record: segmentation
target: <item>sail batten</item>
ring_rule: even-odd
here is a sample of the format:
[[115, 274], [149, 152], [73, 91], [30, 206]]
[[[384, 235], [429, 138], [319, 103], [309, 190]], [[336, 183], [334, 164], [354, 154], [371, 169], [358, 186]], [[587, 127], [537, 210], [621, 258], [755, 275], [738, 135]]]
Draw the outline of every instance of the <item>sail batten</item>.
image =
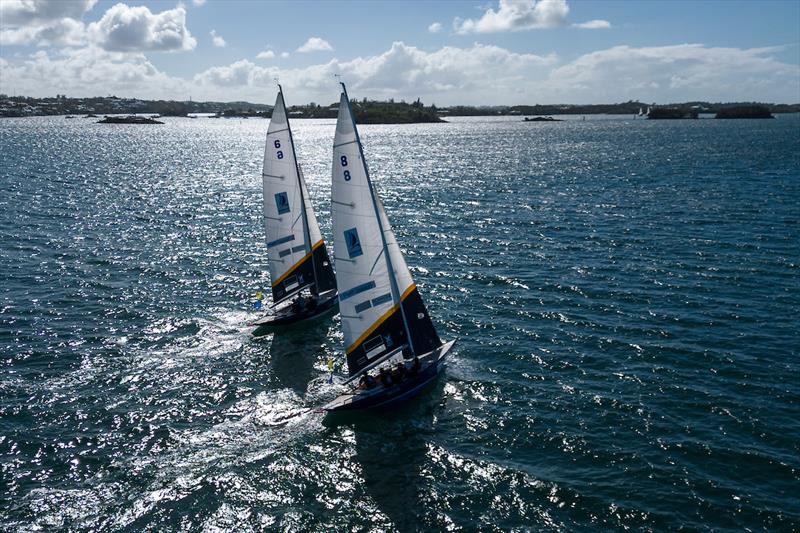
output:
[[403, 345], [406, 355], [426, 353], [442, 345], [416, 288], [379, 197], [370, 180], [368, 169], [347, 94], [343, 87], [334, 141], [332, 179], [332, 210], [335, 256], [337, 260], [337, 282], [340, 289], [340, 308], [349, 372], [353, 376]]
[[273, 302], [280, 303], [306, 287], [313, 293], [323, 292], [336, 287], [332, 267], [310, 201], [300, 165], [297, 160], [293, 138], [287, 116], [282, 90], [279, 90], [266, 138], [262, 175], [263, 191], [263, 209]]

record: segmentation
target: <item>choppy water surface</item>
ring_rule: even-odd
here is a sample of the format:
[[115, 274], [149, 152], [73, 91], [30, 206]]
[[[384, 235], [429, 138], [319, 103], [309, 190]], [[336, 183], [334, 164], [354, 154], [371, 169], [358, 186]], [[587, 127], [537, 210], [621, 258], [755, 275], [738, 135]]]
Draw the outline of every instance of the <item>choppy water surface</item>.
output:
[[[252, 531], [257, 530], [650, 530], [791, 530], [800, 528], [800, 268], [800, 116], [767, 121], [636, 121], [624, 118], [546, 123], [460, 119], [440, 125], [362, 126], [366, 154], [401, 245], [443, 338], [460, 338], [446, 373], [432, 390], [392, 416], [358, 418], [330, 428], [315, 410], [339, 390], [326, 382], [325, 359], [343, 350], [336, 320], [260, 340], [249, 338], [253, 294], [268, 287], [260, 209], [260, 165], [267, 120], [165, 119], [165, 126], [100, 126], [87, 119], [39, 118], [0, 120], [0, 530]], [[324, 234], [328, 236], [332, 121], [294, 121], [295, 137]]]

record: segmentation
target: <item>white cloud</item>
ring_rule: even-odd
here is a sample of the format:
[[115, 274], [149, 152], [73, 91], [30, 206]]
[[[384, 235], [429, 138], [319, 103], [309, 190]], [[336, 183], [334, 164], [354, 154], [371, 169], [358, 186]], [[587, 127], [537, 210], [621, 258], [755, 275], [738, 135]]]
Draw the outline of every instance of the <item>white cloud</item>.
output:
[[302, 53], [306, 53], [318, 51], [332, 51], [333, 47], [325, 40], [318, 37], [311, 37], [300, 47], [295, 51]]
[[576, 23], [571, 26], [583, 29], [606, 29], [612, 27], [609, 21], [599, 19], [595, 19], [582, 23]]
[[153, 14], [146, 6], [131, 7], [125, 4], [119, 3], [109, 9], [99, 21], [89, 24], [88, 31], [91, 40], [103, 49], [110, 51], [159, 51], [192, 50], [196, 45], [197, 41], [190, 33], [186, 25], [186, 10], [181, 4], [176, 8]]
[[[341, 74], [353, 91], [361, 91], [372, 97], [411, 97], [421, 96], [430, 99], [449, 93], [464, 94], [476, 92], [485, 94], [487, 99], [493, 94], [514, 91], [524, 75], [545, 77], [556, 60], [555, 56], [540, 56], [532, 54], [517, 54], [496, 46], [476, 44], [468, 48], [446, 47], [434, 52], [428, 52], [396, 41], [386, 53], [364, 58], [360, 57], [344, 62], [334, 59], [326, 63], [298, 69], [279, 69], [275, 67], [260, 67], [246, 60], [237, 61], [231, 65], [211, 68], [195, 76], [195, 82], [206, 87], [238, 87], [242, 94], [261, 94], [263, 85], [278, 76], [287, 87], [293, 87], [297, 99], [324, 101], [335, 94], [334, 74]], [[493, 79], [491, 86], [483, 82], [487, 78]]]
[[222, 87], [231, 87], [253, 85], [256, 78], [260, 79], [264, 73], [273, 71], [274, 67], [259, 67], [246, 59], [238, 61], [226, 66], [213, 67], [195, 76], [195, 80], [204, 84]]
[[227, 44], [225, 40], [222, 36], [216, 34], [216, 32], [213, 28], [210, 33], [210, 34], [212, 38], [212, 42], [215, 47], [225, 47]]
[[196, 6], [201, 6], [205, 4], [206, 2], [206, 0], [192, 0], [192, 3]]
[[41, 50], [31, 55], [20, 63], [8, 63], [3, 68], [2, 85], [11, 84], [18, 93], [42, 96], [64, 93], [76, 96], [93, 96], [111, 94], [122, 96], [146, 98], [162, 98], [169, 94], [171, 98], [182, 99], [187, 92], [187, 84], [182, 80], [171, 77], [158, 70], [142, 53], [130, 53], [108, 52], [93, 45], [82, 48], [66, 48], [54, 54]]
[[271, 59], [275, 58], [275, 54], [274, 51], [268, 49], [259, 53], [256, 57], [259, 59]]
[[7, 45], [22, 45], [35, 43], [39, 46], [48, 46], [54, 44], [61, 44], [72, 46], [83, 44], [86, 40], [85, 27], [82, 22], [69, 18], [62, 19], [53, 21], [47, 24], [5, 29], [0, 30], [0, 44]]
[[288, 52], [283, 52], [280, 54], [281, 58], [285, 58], [283, 59], [290, 57], [290, 53]]
[[428, 26], [428, 32], [432, 33], [436, 33], [440, 32], [442, 28], [442, 24], [438, 22], [434, 22]]
[[194, 99], [265, 101], [264, 87], [271, 86], [273, 78], [279, 77], [296, 102], [334, 102], [338, 93], [333, 74], [341, 74], [354, 97], [416, 99], [439, 105], [472, 104], [563, 103], [604, 103], [636, 99], [649, 102], [669, 102], [699, 100], [796, 102], [800, 78], [800, 67], [779, 61], [776, 48], [738, 49], [689, 44], [658, 47], [618, 46], [586, 54], [566, 63], [554, 55], [518, 54], [497, 46], [476, 43], [466, 47], [447, 46], [430, 52], [398, 41], [383, 53], [344, 60], [335, 59], [301, 68], [280, 68], [244, 60], [210, 68], [189, 79], [175, 78], [159, 70], [140, 52], [111, 52], [92, 45], [81, 48], [65, 48], [59, 52], [41, 50], [27, 58], [1, 60], [0, 92], [8, 92], [11, 87], [18, 93], [42, 96], [63, 93], [81, 97], [108, 93], [145, 98], [186, 99], [190, 93]]
[[566, 0], [500, 0], [497, 12], [489, 7], [480, 19], [469, 19], [463, 20], [457, 17], [454, 21], [454, 29], [458, 34], [514, 31], [543, 28], [551, 28], [565, 25], [569, 9]]
[[777, 48], [756, 48], [748, 49], [709, 47], [699, 44], [684, 44], [671, 46], [634, 48], [629, 46], [619, 46], [583, 55], [574, 61], [553, 70], [545, 86], [550, 91], [561, 90], [566, 101], [607, 102], [640, 99], [646, 101], [679, 101], [702, 100], [718, 101], [749, 100], [786, 102], [797, 100], [797, 89], [800, 85], [800, 67], [780, 62], [772, 56]]
[[0, 5], [0, 45], [24, 45], [33, 43], [40, 46], [55, 44], [76, 45], [85, 41], [85, 26], [79, 19], [94, 6], [97, 0], [67, 0], [59, 2], [49, 2], [42, 0], [1, 0]]
[[37, 0], [3, 0], [0, 4], [0, 24], [5, 27], [7, 26], [16, 27], [34, 25], [39, 25], [65, 18], [80, 19], [85, 12], [91, 10], [98, 0], [61, 0], [57, 1]]

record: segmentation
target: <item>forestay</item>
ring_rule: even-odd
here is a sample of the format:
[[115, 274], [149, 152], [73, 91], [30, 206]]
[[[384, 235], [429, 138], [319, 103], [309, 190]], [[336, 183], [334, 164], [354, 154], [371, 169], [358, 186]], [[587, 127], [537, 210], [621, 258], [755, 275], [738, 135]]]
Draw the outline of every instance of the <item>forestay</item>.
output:
[[346, 92], [342, 92], [334, 141], [332, 179], [332, 211], [337, 283], [340, 289], [339, 298], [348, 368], [351, 376], [398, 348], [403, 347], [406, 356], [426, 353], [438, 347], [441, 343], [411, 276], [379, 198], [371, 182]]
[[263, 181], [263, 204], [269, 264], [274, 305], [309, 287], [313, 294], [335, 288], [335, 278], [308, 195], [296, 156], [282, 92], [279, 91], [267, 134], [262, 175]]

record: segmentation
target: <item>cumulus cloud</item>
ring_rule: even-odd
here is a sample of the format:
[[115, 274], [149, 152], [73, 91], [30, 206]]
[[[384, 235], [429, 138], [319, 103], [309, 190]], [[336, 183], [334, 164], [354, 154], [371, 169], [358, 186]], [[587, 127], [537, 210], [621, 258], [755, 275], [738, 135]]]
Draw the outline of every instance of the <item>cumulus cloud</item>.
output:
[[97, 0], [66, 0], [58, 2], [42, 0], [1, 0], [0, 5], [0, 45], [22, 45], [34, 43], [40, 46], [55, 44], [77, 45], [85, 41], [85, 26], [79, 19], [94, 6]]
[[797, 88], [800, 84], [800, 67], [780, 62], [772, 56], [778, 48], [760, 48], [744, 49], [706, 46], [699, 44], [683, 44], [670, 46], [637, 48], [628, 46], [619, 46], [583, 55], [574, 61], [553, 70], [546, 85], [552, 90], [561, 88], [565, 97], [575, 101], [622, 101], [630, 99], [639, 99], [647, 101], [730, 100], [795, 101]]
[[203, 70], [190, 79], [172, 77], [158, 70], [141, 52], [113, 52], [91, 45], [81, 48], [65, 48], [58, 53], [42, 50], [23, 59], [1, 60], [0, 92], [7, 92], [12, 85], [17, 92], [38, 96], [60, 93], [83, 96], [112, 93], [147, 98], [186, 99], [190, 93], [194, 99], [266, 101], [265, 90], [277, 76], [292, 93], [293, 102], [335, 102], [337, 90], [333, 74], [341, 74], [355, 97], [417, 99], [440, 105], [469, 104], [566, 103], [618, 102], [633, 99], [661, 102], [701, 100], [796, 102], [800, 78], [800, 66], [779, 61], [777, 48], [738, 49], [690, 44], [656, 47], [617, 46], [589, 53], [565, 63], [554, 55], [516, 53], [497, 46], [476, 43], [465, 47], [446, 46], [436, 50], [424, 50], [398, 41], [383, 53], [344, 60], [336, 59], [295, 69], [256, 64], [245, 59]]
[[222, 36], [218, 35], [214, 29], [212, 29], [210, 33], [210, 34], [212, 38], [212, 42], [215, 47], [225, 47], [227, 44], [225, 40]]
[[0, 25], [16, 27], [41, 24], [59, 20], [65, 18], [79, 19], [96, 4], [97, 0], [61, 0], [57, 1], [39, 0], [3, 0], [0, 4]]
[[47, 46], [55, 44], [62, 44], [72, 46], [83, 44], [86, 40], [84, 23], [70, 18], [65, 18], [50, 22], [44, 25], [38, 25], [0, 30], [0, 44], [7, 45], [22, 45], [34, 43], [40, 46]]
[[440, 32], [442, 28], [442, 24], [438, 22], [434, 22], [428, 26], [428, 31], [431, 33], [436, 33]]
[[259, 53], [256, 57], [259, 59], [271, 59], [275, 58], [275, 54], [274, 51], [268, 49]]
[[101, 20], [89, 24], [88, 31], [91, 41], [107, 51], [163, 51], [192, 50], [198, 42], [190, 33], [186, 25], [186, 10], [182, 5], [159, 13], [153, 13], [145, 6], [131, 7], [125, 4], [118, 3], [106, 11]]
[[573, 24], [573, 27], [584, 29], [606, 29], [612, 27], [609, 21], [599, 19], [595, 19], [583, 23], [579, 23]]
[[[355, 58], [349, 61], [332, 60], [326, 63], [298, 69], [279, 69], [275, 67], [260, 67], [244, 59], [226, 66], [211, 68], [195, 76], [195, 81], [203, 86], [238, 87], [244, 92], [259, 93], [262, 86], [277, 76], [288, 86], [294, 86], [305, 98], [318, 100], [328, 98], [334, 89], [333, 74], [341, 74], [353, 90], [366, 92], [373, 97], [402, 97], [409, 94], [431, 98], [444, 92], [483, 92], [488, 95], [497, 91], [513, 91], [525, 75], [544, 78], [557, 57], [514, 53], [496, 46], [476, 44], [468, 48], [445, 47], [433, 53], [396, 41], [389, 50], [376, 56]], [[487, 77], [492, 79], [491, 88], [483, 82]]]
[[514, 31], [543, 28], [551, 28], [565, 25], [569, 11], [566, 0], [500, 0], [497, 11], [489, 7], [480, 19], [465, 19], [455, 18], [454, 23], [454, 30], [460, 34]]
[[31, 55], [21, 62], [9, 62], [3, 66], [2, 86], [13, 85], [17, 92], [38, 96], [52, 95], [58, 92], [78, 96], [95, 96], [99, 94], [116, 94], [120, 96], [162, 98], [167, 94], [172, 98], [178, 98], [187, 93], [187, 84], [182, 80], [171, 77], [160, 71], [141, 53], [129, 53], [109, 52], [93, 45], [81, 48], [66, 48], [56, 53], [41, 50]]
[[302, 45], [295, 51], [302, 53], [306, 53], [318, 51], [332, 51], [333, 47], [325, 40], [318, 37], [311, 37]]

